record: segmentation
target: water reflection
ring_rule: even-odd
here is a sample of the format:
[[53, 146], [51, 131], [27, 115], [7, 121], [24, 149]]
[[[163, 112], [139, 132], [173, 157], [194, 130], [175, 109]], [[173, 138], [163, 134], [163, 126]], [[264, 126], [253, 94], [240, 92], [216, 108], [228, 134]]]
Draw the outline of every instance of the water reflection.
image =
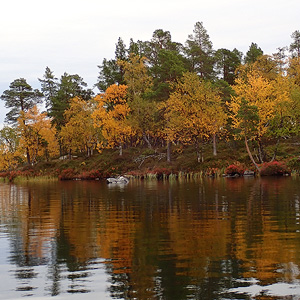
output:
[[[132, 299], [298, 299], [293, 293], [299, 289], [300, 261], [300, 202], [299, 178], [225, 179], [210, 179], [193, 182], [131, 182], [125, 187], [111, 187], [101, 182], [65, 182], [23, 185], [0, 184], [0, 251], [1, 277], [6, 279], [0, 284], [1, 292], [0, 299], [10, 299], [23, 296], [59, 296], [65, 298], [69, 295], [85, 294], [86, 299], [100, 298]], [[286, 293], [275, 293], [277, 287], [284, 285]]]

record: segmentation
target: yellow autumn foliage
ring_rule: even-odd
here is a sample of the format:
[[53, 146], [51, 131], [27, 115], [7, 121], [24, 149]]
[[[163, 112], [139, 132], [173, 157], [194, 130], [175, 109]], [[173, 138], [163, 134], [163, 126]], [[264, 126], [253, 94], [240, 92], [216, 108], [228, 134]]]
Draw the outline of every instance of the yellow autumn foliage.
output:
[[18, 157], [16, 153], [14, 152], [9, 151], [5, 145], [1, 143], [0, 148], [0, 170], [7, 170], [15, 168], [18, 164]]
[[[114, 93], [111, 93], [112, 89], [108, 89], [104, 95], [99, 95], [95, 97], [95, 101], [97, 102], [97, 106], [91, 116], [94, 123], [94, 127], [100, 129], [103, 139], [107, 142], [104, 144], [102, 140], [98, 145], [99, 150], [104, 147], [112, 148], [116, 146], [122, 146], [134, 133], [134, 132], [127, 119], [130, 109], [127, 103], [125, 98], [126, 94], [125, 91], [127, 90], [122, 85], [118, 91], [118, 85], [114, 85], [113, 89]], [[124, 98], [119, 98], [122, 94]], [[113, 94], [116, 97], [112, 97]]]
[[228, 105], [231, 112], [232, 124], [233, 128], [240, 129], [239, 137], [246, 135], [247, 128], [241, 125], [243, 121], [239, 116], [239, 112], [243, 100], [247, 101], [249, 105], [257, 108], [258, 120], [256, 130], [248, 138], [252, 139], [257, 138], [259, 139], [265, 135], [268, 131], [270, 122], [274, 119], [277, 114], [283, 114], [287, 112], [290, 101], [290, 92], [291, 90], [290, 81], [286, 78], [280, 75], [271, 80], [264, 77], [257, 70], [252, 70], [247, 73], [245, 77], [241, 77], [237, 78], [236, 83], [233, 87], [236, 95], [232, 97], [231, 101]]
[[131, 53], [128, 61], [119, 60], [118, 63], [124, 70], [125, 74], [124, 75], [124, 79], [127, 85], [128, 89], [128, 93], [131, 101], [136, 96], [140, 96], [151, 87], [152, 83], [152, 79], [149, 75], [146, 66], [145, 66], [147, 59], [146, 57], [141, 57], [132, 53]]
[[126, 85], [122, 85], [112, 84], [114, 85], [110, 85], [106, 90], [104, 94], [96, 96], [97, 97], [102, 97], [104, 98], [104, 102], [111, 108], [115, 105], [119, 104], [123, 104], [126, 103], [126, 99], [127, 91], [128, 87]]
[[17, 151], [21, 157], [26, 155], [30, 157], [30, 161], [32, 164], [37, 162], [40, 157], [52, 157], [58, 155], [58, 148], [59, 150], [58, 142], [56, 138], [56, 129], [52, 126], [51, 121], [47, 116], [46, 113], [40, 113], [36, 105], [27, 112], [22, 112], [18, 120], [18, 129], [20, 133], [20, 137], [19, 146]]
[[65, 148], [69, 151], [74, 151], [79, 150], [86, 151], [88, 157], [96, 147], [98, 139], [98, 133], [93, 124], [91, 116], [94, 109], [95, 105], [93, 101], [86, 101], [78, 97], [74, 97], [76, 98], [71, 99], [69, 109], [65, 111], [66, 125], [62, 127], [60, 134], [61, 139]]
[[165, 130], [167, 137], [170, 141], [179, 141], [185, 144], [197, 144], [207, 139], [222, 130], [226, 120], [226, 116], [221, 105], [221, 99], [217, 92], [213, 88], [211, 84], [200, 80], [196, 73], [185, 73], [182, 80], [174, 85], [174, 91], [166, 102], [163, 107], [167, 124]]
[[118, 64], [124, 69], [124, 79], [128, 88], [127, 92], [128, 102], [130, 109], [129, 120], [132, 127], [133, 127], [136, 134], [136, 141], [145, 140], [151, 148], [149, 137], [159, 136], [160, 123], [157, 119], [157, 113], [158, 111], [157, 104], [153, 99], [149, 99], [147, 96], [151, 90], [153, 84], [153, 80], [148, 71], [147, 66], [147, 58], [131, 53], [127, 61], [118, 61]]

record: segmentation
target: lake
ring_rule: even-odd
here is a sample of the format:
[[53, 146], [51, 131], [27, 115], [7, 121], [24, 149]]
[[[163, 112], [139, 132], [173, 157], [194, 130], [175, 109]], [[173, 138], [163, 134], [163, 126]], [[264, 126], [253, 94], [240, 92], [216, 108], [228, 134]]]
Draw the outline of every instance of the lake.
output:
[[55, 300], [68, 299], [172, 299], [300, 299], [300, 177], [270, 177], [266, 178], [205, 178], [193, 181], [130, 181], [127, 186], [109, 185], [101, 181], [82, 181], [12, 184], [0, 183], [0, 299], [19, 299], [24, 297], [47, 299], [55, 296]]

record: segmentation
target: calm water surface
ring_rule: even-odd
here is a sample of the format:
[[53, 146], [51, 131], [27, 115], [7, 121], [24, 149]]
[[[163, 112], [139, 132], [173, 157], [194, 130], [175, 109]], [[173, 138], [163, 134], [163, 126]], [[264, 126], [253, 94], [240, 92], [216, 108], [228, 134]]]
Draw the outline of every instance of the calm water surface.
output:
[[102, 182], [67, 182], [28, 184], [0, 184], [0, 299], [19, 299], [25, 297], [45, 299], [55, 296], [55, 300], [66, 299], [195, 299], [300, 299], [300, 178], [255, 178], [221, 179], [206, 179], [190, 182], [168, 182], [144, 181], [131, 182], [126, 186], [109, 186]]

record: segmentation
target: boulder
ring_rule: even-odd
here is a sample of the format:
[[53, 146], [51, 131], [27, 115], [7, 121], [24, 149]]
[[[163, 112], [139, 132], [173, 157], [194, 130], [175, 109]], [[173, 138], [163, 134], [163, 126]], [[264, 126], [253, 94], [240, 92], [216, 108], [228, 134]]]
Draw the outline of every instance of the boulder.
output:
[[255, 172], [251, 170], [245, 170], [243, 176], [255, 176]]
[[119, 176], [116, 178], [107, 178], [107, 183], [110, 184], [127, 184], [129, 183], [129, 179], [127, 177], [123, 176]]

